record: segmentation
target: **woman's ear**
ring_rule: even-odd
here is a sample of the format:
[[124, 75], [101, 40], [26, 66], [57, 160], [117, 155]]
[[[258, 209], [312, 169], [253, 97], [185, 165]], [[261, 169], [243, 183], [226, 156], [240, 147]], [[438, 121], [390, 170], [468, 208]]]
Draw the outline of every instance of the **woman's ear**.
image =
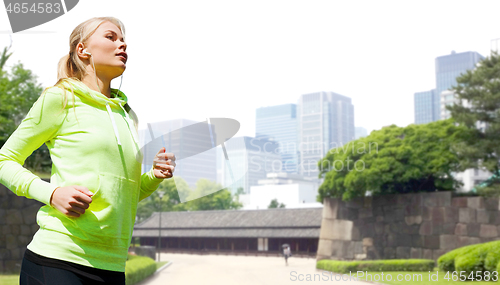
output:
[[88, 59], [90, 56], [90, 54], [85, 52], [87, 51], [86, 50], [83, 44], [84, 43], [78, 43], [78, 45], [76, 47], [76, 51], [78, 56], [83, 59]]

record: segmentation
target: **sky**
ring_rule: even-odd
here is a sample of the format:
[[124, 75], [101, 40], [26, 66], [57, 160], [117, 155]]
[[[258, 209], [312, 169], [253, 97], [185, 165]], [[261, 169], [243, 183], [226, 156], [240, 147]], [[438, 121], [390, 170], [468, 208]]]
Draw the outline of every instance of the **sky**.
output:
[[[414, 122], [414, 93], [435, 88], [435, 58], [453, 52], [477, 51], [484, 56], [489, 56], [493, 40], [500, 38], [500, 1], [348, 1], [240, 0], [222, 1], [175, 1], [167, 0], [155, 1], [81, 0], [76, 7], [63, 16], [28, 30], [12, 34], [5, 7], [0, 6], [0, 47], [9, 46], [12, 38], [10, 66], [19, 61], [35, 73], [43, 87], [55, 85], [57, 63], [61, 57], [69, 52], [69, 35], [79, 23], [96, 16], [111, 16], [119, 18], [125, 25], [128, 59], [121, 87], [139, 118], [141, 129], [146, 129], [146, 124], [181, 118], [199, 121], [215, 117], [236, 119], [241, 123], [237, 136], [255, 136], [255, 114], [257, 108], [297, 102], [302, 94], [324, 91], [331, 91], [351, 98], [354, 106], [355, 126], [364, 127], [368, 132], [393, 124], [405, 126]], [[120, 77], [111, 82], [115, 89], [120, 85]]]

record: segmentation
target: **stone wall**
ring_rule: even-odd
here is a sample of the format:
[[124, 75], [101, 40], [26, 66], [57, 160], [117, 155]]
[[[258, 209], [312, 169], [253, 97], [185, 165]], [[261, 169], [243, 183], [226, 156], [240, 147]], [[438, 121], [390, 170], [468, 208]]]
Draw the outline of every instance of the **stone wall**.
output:
[[453, 249], [467, 245], [485, 242], [499, 239], [500, 225], [499, 199], [476, 197], [452, 197], [452, 192], [434, 192], [430, 193], [404, 194], [358, 198], [348, 202], [343, 202], [339, 199], [328, 198], [324, 200], [323, 216], [318, 249], [317, 259], [361, 260], [366, 259], [400, 259], [415, 258], [436, 259], [443, 254]]
[[36, 222], [36, 213], [43, 204], [35, 200], [17, 196], [5, 186], [0, 184], [0, 273], [15, 272], [19, 272], [21, 263], [27, 244], [31, 241], [34, 234], [39, 228]]

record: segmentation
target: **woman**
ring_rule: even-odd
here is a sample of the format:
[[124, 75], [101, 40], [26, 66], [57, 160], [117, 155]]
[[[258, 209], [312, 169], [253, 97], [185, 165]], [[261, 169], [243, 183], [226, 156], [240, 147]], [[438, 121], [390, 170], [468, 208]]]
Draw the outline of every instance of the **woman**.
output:
[[[137, 117], [127, 104], [127, 97], [121, 92], [110, 87], [111, 80], [121, 75], [125, 70], [128, 57], [124, 37], [124, 27], [118, 19], [110, 17], [91, 18], [78, 26], [71, 35], [69, 53], [60, 60], [58, 71], [58, 83], [43, 92], [20, 125], [0, 150], [0, 182], [19, 195], [46, 203], [37, 213], [37, 222], [40, 227], [27, 247], [21, 269], [20, 284], [125, 284], [124, 270], [138, 202], [152, 194], [163, 179], [172, 177], [175, 165], [175, 156], [162, 148], [155, 157], [152, 169], [141, 176], [142, 155], [137, 140]], [[53, 165], [50, 183], [42, 180], [22, 166], [26, 158], [44, 142], [49, 148]]]

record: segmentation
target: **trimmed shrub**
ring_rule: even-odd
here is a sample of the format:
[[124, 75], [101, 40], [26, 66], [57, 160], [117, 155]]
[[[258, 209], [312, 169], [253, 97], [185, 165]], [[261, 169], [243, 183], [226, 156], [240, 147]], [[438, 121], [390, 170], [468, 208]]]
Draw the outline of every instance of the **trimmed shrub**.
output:
[[126, 281], [126, 285], [132, 285], [137, 283], [145, 279], [153, 274], [156, 270], [156, 262], [152, 259], [148, 257], [143, 256], [131, 255], [129, 253], [125, 269]]
[[445, 271], [455, 271], [455, 258], [459, 256], [461, 256], [473, 250], [478, 245], [468, 245], [470, 246], [465, 246], [451, 251], [439, 257], [437, 261], [439, 269]]
[[432, 271], [435, 265], [434, 260], [420, 259], [403, 259], [399, 260], [395, 259], [387, 260], [354, 261], [352, 261], [325, 260], [317, 261], [316, 268], [338, 273], [346, 273], [360, 271], [409, 271]]
[[344, 261], [328, 260], [327, 259], [323, 260], [317, 261], [316, 268], [338, 273], [346, 273], [353, 272], [357, 271], [357, 267], [359, 263], [358, 261]]
[[496, 268], [497, 275], [499, 271], [500, 273], [499, 269], [500, 271], [500, 262], [499, 262]]
[[497, 269], [497, 267], [500, 261], [500, 251], [498, 250], [496, 251], [492, 251], [487, 254], [485, 259], [484, 266], [486, 270], [491, 271], [496, 271]]
[[[482, 272], [482, 276], [490, 275], [495, 271], [499, 265], [500, 257], [500, 241], [495, 241], [463, 247], [450, 252], [442, 256], [438, 260], [439, 268], [445, 271], [456, 271], [458, 272], [465, 271], [467, 276], [472, 273]], [[485, 272], [490, 272], [486, 274]]]

